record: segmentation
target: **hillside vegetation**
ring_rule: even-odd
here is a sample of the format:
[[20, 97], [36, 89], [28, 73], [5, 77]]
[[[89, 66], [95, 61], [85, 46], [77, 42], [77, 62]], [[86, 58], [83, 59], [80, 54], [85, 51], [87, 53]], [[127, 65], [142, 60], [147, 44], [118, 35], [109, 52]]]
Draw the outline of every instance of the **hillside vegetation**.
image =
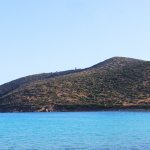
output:
[[143, 62], [142, 60], [134, 59], [130, 58], [118, 57], [113, 57], [113, 58], [106, 60], [105, 61], [88, 68], [84, 69], [71, 70], [59, 72], [51, 73], [45, 73], [33, 75], [28, 76], [20, 78], [10, 82], [4, 84], [0, 86], [0, 97], [7, 94], [12, 91], [16, 89], [25, 84], [29, 84], [29, 83], [41, 80], [48, 79], [60, 76], [66, 75], [77, 76], [81, 75], [94, 73], [99, 72], [103, 72], [115, 69], [118, 69], [127, 66], [129, 66]]
[[0, 112], [13, 112], [17, 111], [21, 112], [40, 111], [80, 111], [93, 110], [116, 109], [150, 109], [150, 62], [143, 61], [129, 58], [115, 57], [110, 59], [89, 68], [81, 70], [76, 70], [76, 72], [65, 73], [61, 72], [62, 75], [53, 76], [38, 80], [38, 79], [31, 82], [25, 82], [28, 84], [20, 84], [19, 87], [10, 89], [6, 94], [2, 94], [0, 98]]

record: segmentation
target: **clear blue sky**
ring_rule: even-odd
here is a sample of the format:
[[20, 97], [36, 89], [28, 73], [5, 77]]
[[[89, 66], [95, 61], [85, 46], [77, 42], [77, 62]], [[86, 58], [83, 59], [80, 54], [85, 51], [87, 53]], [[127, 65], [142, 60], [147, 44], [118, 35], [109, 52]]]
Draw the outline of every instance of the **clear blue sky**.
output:
[[0, 0], [0, 66], [1, 70], [0, 77], [0, 84], [2, 84], [21, 77], [46, 72], [44, 73], [74, 69], [75, 67], [80, 68], [86, 68], [112, 57], [117, 56], [129, 57], [146, 60], [150, 60], [150, 0]]

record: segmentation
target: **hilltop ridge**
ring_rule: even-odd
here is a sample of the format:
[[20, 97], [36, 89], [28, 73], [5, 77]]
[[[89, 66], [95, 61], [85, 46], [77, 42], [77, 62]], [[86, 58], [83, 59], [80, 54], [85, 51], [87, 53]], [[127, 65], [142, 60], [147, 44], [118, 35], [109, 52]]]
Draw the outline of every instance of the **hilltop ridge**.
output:
[[97, 64], [92, 66], [93, 67], [87, 68], [90, 69], [94, 70], [94, 72], [97, 72], [102, 71], [100, 72], [109, 71], [115, 69], [121, 69], [119, 68], [130, 66], [144, 62], [145, 62], [144, 60], [134, 59], [135, 58], [120, 57], [113, 57]]

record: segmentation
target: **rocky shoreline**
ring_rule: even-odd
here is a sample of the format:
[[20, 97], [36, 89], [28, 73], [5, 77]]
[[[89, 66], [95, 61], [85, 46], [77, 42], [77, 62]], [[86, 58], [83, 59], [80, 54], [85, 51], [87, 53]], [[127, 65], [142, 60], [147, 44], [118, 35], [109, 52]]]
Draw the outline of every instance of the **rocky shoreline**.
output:
[[95, 111], [141, 111], [139, 112], [144, 111], [150, 111], [150, 108], [148, 107], [143, 106], [139, 107], [140, 106], [136, 107], [135, 106], [133, 107], [130, 106], [126, 107], [104, 107], [104, 106], [102, 107], [98, 106], [88, 107], [82, 106], [78, 106], [70, 108], [64, 107], [65, 106], [45, 107], [39, 108], [29, 107], [30, 106], [26, 107], [22, 108], [24, 107], [19, 108], [21, 107], [7, 108], [8, 109], [4, 108], [0, 108], [0, 113], [11, 113], [28, 112], [78, 112]]

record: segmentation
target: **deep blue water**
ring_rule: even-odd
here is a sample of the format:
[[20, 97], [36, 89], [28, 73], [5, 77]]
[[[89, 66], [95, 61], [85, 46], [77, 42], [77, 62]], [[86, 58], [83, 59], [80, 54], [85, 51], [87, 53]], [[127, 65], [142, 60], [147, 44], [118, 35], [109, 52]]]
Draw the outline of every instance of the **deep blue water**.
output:
[[0, 149], [9, 150], [77, 150], [127, 150], [150, 150], [150, 112], [137, 112], [109, 111], [105, 112], [64, 112], [36, 113], [0, 113]]

